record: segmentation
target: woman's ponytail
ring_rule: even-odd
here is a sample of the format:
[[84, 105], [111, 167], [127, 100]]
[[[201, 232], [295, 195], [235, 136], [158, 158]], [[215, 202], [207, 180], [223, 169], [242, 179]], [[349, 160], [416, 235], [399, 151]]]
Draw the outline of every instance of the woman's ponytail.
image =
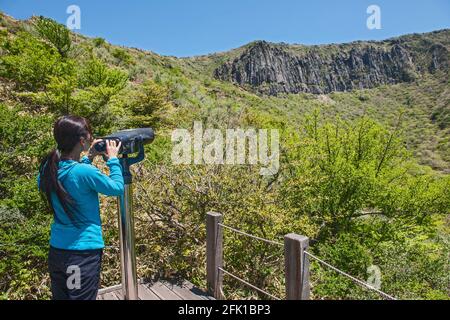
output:
[[59, 200], [64, 210], [67, 214], [70, 220], [74, 223], [76, 223], [74, 215], [74, 201], [64, 188], [61, 183], [58, 179], [58, 171], [60, 159], [61, 158], [59, 149], [54, 149], [46, 155], [43, 159], [40, 166], [40, 180], [39, 187], [40, 191], [44, 194], [47, 200], [56, 220], [61, 221], [57, 216], [51, 199], [51, 193], [54, 192]]
[[61, 152], [71, 152], [75, 146], [79, 141], [80, 137], [86, 137], [91, 133], [91, 129], [87, 120], [81, 117], [73, 116], [65, 116], [58, 119], [55, 123], [53, 132], [55, 139], [59, 146], [50, 152], [41, 161], [39, 172], [40, 177], [39, 184], [39, 189], [45, 197], [53, 213], [56, 220], [61, 221], [57, 216], [51, 198], [52, 193], [55, 194], [64, 210], [73, 224], [78, 225], [75, 218], [76, 212], [76, 204], [74, 200], [59, 181], [58, 176], [59, 163], [61, 159]]

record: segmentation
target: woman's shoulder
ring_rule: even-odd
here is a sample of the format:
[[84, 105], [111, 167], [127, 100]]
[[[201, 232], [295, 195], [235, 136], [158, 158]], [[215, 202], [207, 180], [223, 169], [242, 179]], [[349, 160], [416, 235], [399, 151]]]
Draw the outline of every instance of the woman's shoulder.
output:
[[73, 168], [72, 173], [73, 175], [78, 176], [88, 176], [93, 174], [97, 174], [100, 170], [96, 167], [94, 165], [83, 163], [79, 163]]

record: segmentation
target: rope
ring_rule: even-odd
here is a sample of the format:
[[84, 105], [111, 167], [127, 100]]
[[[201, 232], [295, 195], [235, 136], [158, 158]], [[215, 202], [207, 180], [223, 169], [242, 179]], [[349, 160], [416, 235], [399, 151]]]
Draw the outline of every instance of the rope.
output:
[[281, 299], [259, 288], [240, 278], [227, 271], [220, 267], [218, 267], [218, 269], [227, 274], [233, 278], [239, 281], [256, 290], [276, 300], [281, 300]]
[[349, 278], [355, 282], [366, 288], [374, 291], [386, 298], [392, 300], [397, 300], [397, 299], [379, 290], [363, 281], [360, 280], [331, 265], [305, 250], [304, 253], [314, 259], [328, 267], [342, 275], [343, 275]]
[[240, 234], [256, 239], [262, 241], [272, 244], [278, 245], [279, 246], [283, 246], [283, 244], [278, 242], [266, 239], [256, 236], [249, 234], [239, 230], [223, 224], [219, 223], [218, 224], [218, 225], [224, 227], [233, 231]]
[[[370, 285], [365, 282], [358, 279], [324, 261], [316, 256], [305, 250], [304, 253], [317, 261], [330, 268], [336, 272], [350, 279], [356, 283], [370, 290], [372, 290], [384, 297], [391, 300], [398, 300], [394, 297], [389, 295]], [[276, 297], [265, 291], [255, 286], [236, 276], [218, 266], [218, 269], [229, 275], [239, 281], [258, 291], [271, 297], [278, 300], [282, 300], [280, 298]], [[283, 246], [281, 243], [274, 241], [258, 237], [219, 223], [218, 225], [229, 229], [243, 235], [262, 241], [272, 244]], [[27, 247], [35, 247], [48, 248], [47, 246], [43, 246], [27, 244], [7, 243], [0, 243], [0, 247], [14, 246]], [[104, 247], [106, 249], [119, 249], [118, 246], [109, 245]], [[147, 246], [147, 244], [136, 244], [136, 246]]]

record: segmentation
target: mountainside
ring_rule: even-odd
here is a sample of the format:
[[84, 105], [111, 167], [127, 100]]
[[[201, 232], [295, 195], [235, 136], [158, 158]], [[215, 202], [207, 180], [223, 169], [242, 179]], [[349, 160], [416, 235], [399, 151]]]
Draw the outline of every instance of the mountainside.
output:
[[[45, 299], [50, 297], [47, 257], [52, 213], [37, 191], [36, 180], [40, 161], [56, 144], [51, 132], [56, 118], [69, 113], [89, 119], [95, 137], [101, 137], [121, 129], [147, 127], [155, 128], [156, 139], [147, 147], [144, 162], [133, 167], [136, 252], [139, 278], [172, 277], [191, 280], [198, 287], [206, 287], [205, 217], [208, 210], [224, 213], [224, 223], [259, 237], [282, 242], [287, 233], [296, 233], [311, 238], [311, 252], [334, 266], [360, 279], [367, 279], [369, 265], [377, 266], [382, 272], [382, 291], [399, 299], [448, 299], [448, 260], [450, 249], [450, 90], [448, 73], [449, 31], [445, 30], [383, 41], [317, 46], [275, 44], [257, 41], [226, 52], [186, 58], [162, 56], [150, 51], [113, 45], [101, 38], [91, 38], [69, 31], [65, 26], [45, 17], [18, 20], [0, 13], [0, 299]], [[172, 159], [174, 129], [186, 129], [191, 133], [197, 120], [205, 128], [216, 128], [225, 135], [228, 129], [278, 129], [280, 138], [279, 171], [273, 176], [260, 176], [261, 164], [217, 165], [177, 165]], [[224, 237], [224, 253], [229, 271], [278, 297], [285, 297], [283, 253], [278, 254], [271, 248], [226, 233]], [[99, 196], [105, 253], [102, 263], [102, 288], [120, 283], [120, 260], [117, 255], [119, 236], [116, 198]], [[312, 299], [374, 299], [381, 298], [311, 261]], [[266, 298], [227, 278], [223, 289], [228, 299]], [[94, 164], [102, 170], [107, 169], [104, 161], [95, 159]], [[204, 150], [210, 149], [207, 134], [202, 134]], [[263, 153], [259, 134], [258, 154]]]
[[[441, 171], [450, 171], [450, 101], [449, 68], [450, 29], [421, 34], [412, 34], [381, 41], [357, 41], [352, 43], [311, 46], [256, 41], [229, 51], [185, 58], [162, 56], [150, 51], [113, 45], [100, 38], [91, 38], [78, 34], [72, 34], [74, 46], [72, 54], [80, 64], [85, 64], [93, 55], [110, 66], [127, 74], [130, 82], [118, 97], [106, 102], [105, 113], [110, 106], [114, 110], [120, 110], [115, 104], [125, 105], [125, 114], [119, 114], [120, 123], [124, 123], [130, 109], [128, 94], [134, 94], [142, 82], [151, 79], [168, 90], [170, 100], [176, 108], [177, 126], [190, 128], [194, 120], [202, 119], [216, 126], [242, 126], [245, 118], [254, 117], [275, 119], [281, 125], [296, 126], [305, 114], [318, 107], [326, 118], [332, 118], [338, 115], [346, 119], [354, 119], [364, 114], [392, 127], [399, 112], [404, 111], [403, 124], [408, 147], [421, 162]], [[0, 13], [0, 29], [9, 34], [17, 34], [25, 30], [32, 30], [31, 20], [20, 21]], [[0, 78], [0, 101], [13, 105], [24, 100], [23, 93], [18, 94], [6, 79]]]
[[426, 73], [432, 73], [440, 71], [448, 72], [449, 64], [450, 30], [444, 30], [418, 35], [410, 35], [384, 41], [356, 42], [347, 44], [315, 46], [304, 46], [269, 43], [265, 41], [257, 41], [248, 46], [240, 55], [223, 63], [214, 70], [214, 75], [217, 79], [229, 81], [248, 87], [262, 93], [273, 95], [281, 93], [296, 93], [303, 92], [321, 94], [336, 91], [349, 91], [355, 89], [373, 88], [380, 85], [414, 81]]

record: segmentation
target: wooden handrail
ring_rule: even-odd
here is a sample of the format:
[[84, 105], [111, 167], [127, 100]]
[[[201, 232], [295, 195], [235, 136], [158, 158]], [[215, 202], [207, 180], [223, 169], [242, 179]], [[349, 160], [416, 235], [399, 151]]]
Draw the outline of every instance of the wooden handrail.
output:
[[[309, 272], [309, 259], [305, 252], [309, 245], [309, 237], [291, 233], [284, 236], [284, 242], [285, 272], [286, 294], [286, 300], [308, 300], [310, 297]], [[222, 299], [223, 274], [220, 270], [223, 266], [223, 228], [218, 224], [222, 224], [222, 214], [215, 212], [208, 212], [206, 216], [206, 241], [207, 283], [208, 293], [218, 299]]]

